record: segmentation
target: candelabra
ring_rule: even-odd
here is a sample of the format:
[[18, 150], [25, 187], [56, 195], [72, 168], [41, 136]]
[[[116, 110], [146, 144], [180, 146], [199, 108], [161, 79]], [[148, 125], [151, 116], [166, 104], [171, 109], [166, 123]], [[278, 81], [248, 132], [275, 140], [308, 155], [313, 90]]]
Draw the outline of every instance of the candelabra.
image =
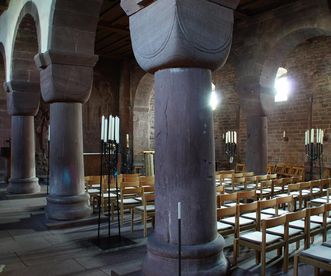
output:
[[235, 131], [227, 131], [225, 137], [225, 153], [229, 159], [230, 167], [232, 163], [233, 163], [236, 152], [237, 146], [237, 132]]
[[322, 168], [321, 163], [323, 152], [323, 141], [324, 131], [321, 129], [316, 129], [316, 130], [312, 128], [313, 129], [307, 130], [306, 129], [305, 136], [305, 152], [309, 161], [310, 161], [310, 180], [314, 179], [313, 178], [313, 171], [314, 163], [317, 159], [319, 163], [320, 175], [320, 179], [322, 176]]
[[110, 115], [109, 120], [103, 116], [101, 122], [101, 140], [100, 147], [101, 151], [100, 158], [100, 181], [98, 207], [98, 243], [100, 239], [101, 213], [102, 188], [103, 180], [103, 174], [107, 175], [107, 191], [108, 195], [107, 200], [108, 224], [108, 238], [110, 238], [110, 208], [111, 204], [110, 200], [110, 190], [111, 178], [113, 177], [115, 184], [116, 201], [117, 211], [118, 233], [118, 237], [121, 238], [120, 215], [119, 206], [118, 202], [119, 202], [118, 174], [118, 158], [120, 145], [119, 144], [119, 131], [120, 121], [118, 117], [114, 117]]

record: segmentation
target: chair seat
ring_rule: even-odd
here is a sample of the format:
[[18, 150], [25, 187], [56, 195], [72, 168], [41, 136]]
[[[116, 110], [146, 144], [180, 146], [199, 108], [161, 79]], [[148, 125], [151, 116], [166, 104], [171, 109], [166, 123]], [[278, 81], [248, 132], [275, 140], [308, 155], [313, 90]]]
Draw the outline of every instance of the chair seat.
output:
[[230, 202], [226, 203], [225, 201], [224, 206], [228, 207], [232, 207], [236, 205], [238, 203], [234, 202]]
[[[133, 204], [137, 204], [141, 203], [137, 200], [133, 198], [126, 198], [124, 199], [123, 200], [123, 204], [128, 205]], [[118, 200], [118, 202], [121, 202], [121, 200]]]
[[[305, 221], [301, 220], [295, 220], [297, 221], [293, 221], [289, 223], [289, 226], [295, 228], [300, 229], [304, 229], [305, 227]], [[320, 225], [316, 223], [310, 223], [310, 229], [313, 230], [311, 229], [316, 229], [320, 227]]]
[[[321, 216], [314, 215], [316, 216], [311, 216], [310, 219], [310, 221], [314, 223], [323, 224], [323, 217]], [[331, 218], [328, 217], [327, 219], [327, 223], [331, 223]]]
[[94, 184], [90, 185], [90, 187], [95, 188], [100, 188], [100, 184]]
[[[146, 211], [149, 212], [154, 212], [155, 210], [155, 205], [146, 205]], [[144, 206], [138, 206], [134, 208], [136, 209], [143, 212], [144, 210]]]
[[277, 197], [275, 198], [279, 197], [283, 197], [288, 196], [287, 192], [286, 194], [277, 194], [273, 197]]
[[324, 246], [331, 247], [331, 240], [327, 241], [322, 244]]
[[[246, 225], [253, 224], [255, 221], [251, 219], [247, 219], [242, 217], [239, 217], [239, 225], [241, 226]], [[221, 222], [226, 223], [231, 225], [235, 225], [235, 217], [228, 217], [223, 219], [222, 218]]]
[[327, 203], [327, 199], [325, 198], [315, 198], [317, 199], [312, 199], [311, 201], [312, 203], [323, 204]]
[[306, 250], [302, 251], [300, 255], [318, 260], [324, 262], [331, 263], [331, 248], [321, 245], [316, 245]]
[[256, 184], [250, 183], [252, 184], [246, 184], [246, 188], [251, 189], [255, 189], [256, 188]]
[[[112, 198], [116, 198], [116, 194], [112, 193], [109, 193], [109, 197]], [[108, 192], [104, 192], [103, 195], [104, 198], [108, 198]]]
[[219, 231], [231, 229], [234, 229], [233, 226], [232, 226], [229, 224], [223, 223], [219, 221], [217, 221], [217, 230]]
[[[244, 233], [246, 234], [240, 235], [240, 239], [246, 240], [255, 243], [262, 243], [262, 232], [258, 231], [253, 231], [255, 232]], [[281, 238], [280, 236], [269, 234], [267, 232], [266, 237], [266, 243], [269, 244], [280, 240]]]
[[[240, 216], [248, 219], [256, 220], [257, 216], [257, 213], [255, 212], [250, 213], [243, 214]], [[261, 220], [270, 218], [274, 215], [266, 214], [261, 213], [260, 220], [261, 218]]]
[[256, 194], [270, 194], [269, 190], [268, 192], [267, 189], [262, 189], [262, 193], [261, 190], [256, 190]]
[[321, 192], [321, 189], [316, 187], [315, 187], [313, 188], [312, 189], [313, 193], [315, 192], [319, 193], [317, 192]]
[[91, 194], [100, 193], [100, 190], [95, 188], [91, 188], [86, 191]]
[[[280, 226], [272, 227], [273, 228], [268, 228], [266, 232], [270, 234], [282, 236], [284, 236], [285, 231], [285, 227], [281, 225]], [[303, 232], [299, 229], [289, 227], [289, 236], [293, 236], [298, 234]]]
[[[266, 214], [275, 215], [276, 213], [276, 209], [272, 208], [267, 208], [269, 209], [265, 209], [260, 212]], [[288, 213], [288, 211], [280, 209], [278, 209], [278, 215], [282, 215]]]

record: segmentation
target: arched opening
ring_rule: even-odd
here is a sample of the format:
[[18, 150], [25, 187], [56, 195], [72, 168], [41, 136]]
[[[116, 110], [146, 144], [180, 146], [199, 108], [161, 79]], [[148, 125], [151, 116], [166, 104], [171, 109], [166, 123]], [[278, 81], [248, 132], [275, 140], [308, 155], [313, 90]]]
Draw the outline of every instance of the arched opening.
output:
[[[320, 36], [318, 31], [315, 36], [302, 41], [297, 39], [298, 44], [294, 44], [280, 59], [276, 58], [274, 68], [279, 65], [287, 70], [288, 85], [290, 89], [287, 101], [279, 102], [268, 104], [268, 108], [265, 108], [268, 118], [268, 162], [272, 164], [283, 163], [306, 167], [306, 172], [310, 171], [308, 159], [305, 154], [304, 143], [304, 136], [306, 129], [317, 128], [324, 130], [327, 138], [331, 130], [331, 107], [329, 104], [331, 100], [331, 81], [329, 76], [331, 75], [331, 51], [329, 46], [331, 42], [331, 37], [324, 35]], [[331, 148], [328, 142], [324, 143], [324, 156], [320, 163], [315, 161], [314, 168], [315, 173], [318, 174], [319, 170], [319, 166], [326, 168], [330, 167], [331, 163], [328, 157], [331, 152]], [[279, 77], [284, 78], [284, 74]]]
[[154, 77], [150, 74], [146, 74], [140, 81], [135, 94], [133, 112], [133, 145], [134, 165], [141, 165], [143, 162], [143, 151], [150, 150], [154, 150]]
[[13, 46], [11, 75], [12, 89], [22, 94], [24, 93], [28, 93], [35, 110], [35, 117], [34, 121], [35, 133], [36, 171], [37, 176], [41, 177], [47, 174], [48, 163], [47, 154], [47, 138], [49, 115], [49, 106], [42, 101], [40, 90], [40, 75], [35, 63], [34, 58], [40, 51], [40, 29], [38, 12], [36, 6], [29, 1], [23, 8], [18, 20], [16, 28], [16, 35], [13, 41]]

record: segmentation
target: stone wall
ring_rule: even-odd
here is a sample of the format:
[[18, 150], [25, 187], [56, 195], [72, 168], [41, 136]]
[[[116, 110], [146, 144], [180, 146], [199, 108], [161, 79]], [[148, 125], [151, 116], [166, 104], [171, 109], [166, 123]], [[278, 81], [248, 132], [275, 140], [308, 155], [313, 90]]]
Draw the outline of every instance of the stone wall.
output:
[[[312, 127], [324, 129], [329, 136], [331, 129], [331, 51], [330, 47], [331, 37], [320, 37], [311, 39], [295, 48], [286, 58], [283, 62], [283, 66], [288, 70], [288, 75], [292, 84], [292, 89], [287, 102], [275, 103], [272, 109], [267, 110], [268, 120], [268, 145], [269, 149], [268, 156], [269, 163], [277, 163], [282, 162], [303, 165], [305, 159], [304, 148], [304, 131], [310, 127], [310, 118], [312, 115]], [[326, 142], [325, 147], [324, 158], [325, 166], [331, 167], [331, 147], [330, 142]], [[284, 129], [289, 139], [287, 143], [282, 140], [282, 134]], [[313, 99], [312, 103], [309, 101]]]

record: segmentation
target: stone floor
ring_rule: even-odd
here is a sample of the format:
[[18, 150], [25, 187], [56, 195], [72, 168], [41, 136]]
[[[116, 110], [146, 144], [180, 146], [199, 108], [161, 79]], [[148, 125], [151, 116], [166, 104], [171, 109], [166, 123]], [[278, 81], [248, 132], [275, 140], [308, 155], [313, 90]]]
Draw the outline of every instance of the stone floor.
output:
[[[131, 239], [135, 243], [118, 249], [102, 250], [90, 241], [97, 236], [97, 227], [94, 222], [92, 225], [79, 226], [63, 229], [55, 229], [51, 230], [47, 228], [44, 209], [46, 203], [44, 190], [39, 196], [25, 198], [7, 197], [5, 191], [3, 183], [0, 187], [0, 275], [31, 275], [36, 276], [43, 275], [87, 275], [91, 276], [104, 275], [141, 275], [139, 272], [146, 249], [146, 239], [144, 239], [141, 226], [137, 224], [132, 234], [128, 225], [124, 226], [122, 232], [124, 237]], [[255, 255], [251, 250], [241, 249], [239, 268], [233, 271], [232, 275], [244, 275], [248, 273], [252, 276], [259, 275], [259, 267], [255, 265]], [[268, 268], [268, 275], [293, 275], [292, 269], [286, 274], [281, 273], [281, 263], [277, 263]], [[300, 275], [313, 275], [313, 270], [311, 266], [300, 265]], [[230, 258], [232, 253], [232, 239], [228, 238], [226, 242], [225, 254]], [[114, 236], [117, 231], [116, 223], [112, 223], [111, 231]], [[105, 236], [107, 232], [106, 224], [102, 224], [102, 232]], [[271, 252], [267, 258], [273, 258], [275, 253]], [[320, 236], [315, 242], [319, 242]], [[321, 275], [331, 275], [326, 273]]]

